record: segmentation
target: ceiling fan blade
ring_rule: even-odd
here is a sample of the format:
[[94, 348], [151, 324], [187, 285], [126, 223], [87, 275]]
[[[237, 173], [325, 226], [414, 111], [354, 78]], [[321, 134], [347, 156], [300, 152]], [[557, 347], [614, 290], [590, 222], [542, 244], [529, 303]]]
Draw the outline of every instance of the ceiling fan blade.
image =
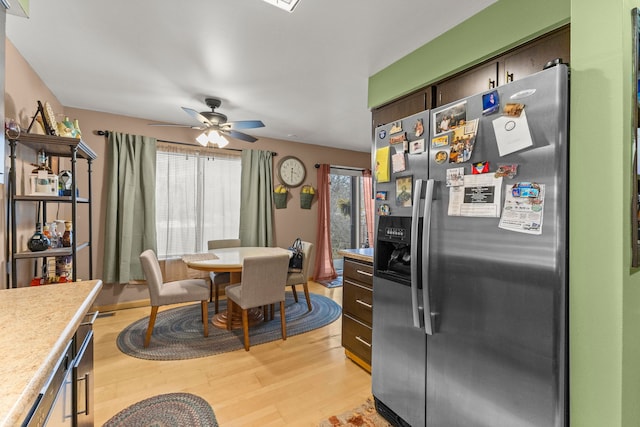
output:
[[263, 122], [259, 120], [245, 120], [243, 121], [234, 121], [226, 122], [220, 126], [226, 129], [231, 129], [235, 130], [240, 129], [250, 129], [263, 127], [265, 126]]
[[225, 130], [220, 130], [219, 132], [225, 135], [227, 135], [233, 138], [241, 140], [248, 142], [254, 142], [258, 139], [254, 137], [244, 133], [235, 131], [233, 130], [229, 130], [223, 129]]
[[208, 120], [208, 119], [198, 112], [197, 111], [190, 108], [185, 107], [181, 107], [186, 113], [198, 121], [206, 126], [211, 126], [214, 124]]

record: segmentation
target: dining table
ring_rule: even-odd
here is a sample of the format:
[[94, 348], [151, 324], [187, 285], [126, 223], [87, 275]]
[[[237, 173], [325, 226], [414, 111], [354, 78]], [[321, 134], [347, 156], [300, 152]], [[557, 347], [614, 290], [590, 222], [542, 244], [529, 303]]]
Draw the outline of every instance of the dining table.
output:
[[[239, 247], [233, 247], [212, 249], [205, 253], [186, 255], [182, 257], [183, 260], [190, 269], [217, 273], [226, 272], [230, 273], [230, 284], [241, 283], [242, 268], [244, 259], [248, 257], [259, 256], [274, 256], [282, 254], [293, 255], [290, 250], [278, 247], [255, 247], [241, 246]], [[212, 318], [211, 323], [216, 327], [223, 329], [227, 329], [227, 319], [228, 313], [226, 309], [215, 314]], [[249, 310], [248, 315], [250, 327], [264, 320], [263, 310], [258, 308]], [[242, 321], [240, 313], [233, 311], [231, 325], [232, 329], [242, 328]], [[283, 289], [285, 285], [283, 282]]]

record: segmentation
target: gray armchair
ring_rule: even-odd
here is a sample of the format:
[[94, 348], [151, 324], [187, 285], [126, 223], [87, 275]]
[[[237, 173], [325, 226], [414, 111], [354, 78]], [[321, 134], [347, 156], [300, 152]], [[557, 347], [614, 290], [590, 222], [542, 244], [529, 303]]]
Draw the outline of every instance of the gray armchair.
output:
[[[288, 268], [289, 258], [288, 254], [271, 256], [244, 257], [241, 283], [228, 286], [226, 290], [227, 298], [227, 329], [231, 329], [231, 323], [235, 304], [242, 310], [242, 319], [245, 350], [249, 352], [248, 309], [258, 307], [265, 307], [280, 302], [281, 328], [282, 338], [286, 341], [285, 296], [285, 288], [281, 285], [285, 282]], [[267, 321], [267, 315], [264, 320]]]
[[[211, 286], [211, 294], [210, 301], [215, 300], [215, 313], [218, 314], [219, 304], [219, 289], [230, 284], [230, 273], [226, 272], [218, 273], [210, 272]], [[212, 240], [208, 241], [208, 250], [241, 246], [241, 239], [221, 239], [219, 240]]]
[[153, 330], [159, 306], [190, 302], [201, 301], [201, 310], [204, 332], [204, 336], [208, 337], [208, 302], [210, 295], [210, 287], [204, 279], [188, 279], [169, 282], [163, 282], [162, 273], [155, 252], [150, 249], [143, 252], [140, 256], [141, 265], [148, 285], [151, 303], [151, 313], [147, 330], [144, 342], [144, 347], [148, 347]]
[[298, 297], [295, 285], [302, 285], [305, 295], [309, 312], [312, 310], [308, 287], [308, 269], [314, 246], [311, 242], [302, 241], [304, 257], [303, 258], [302, 272], [289, 272], [287, 275], [286, 286], [291, 286], [295, 301], [298, 302]]

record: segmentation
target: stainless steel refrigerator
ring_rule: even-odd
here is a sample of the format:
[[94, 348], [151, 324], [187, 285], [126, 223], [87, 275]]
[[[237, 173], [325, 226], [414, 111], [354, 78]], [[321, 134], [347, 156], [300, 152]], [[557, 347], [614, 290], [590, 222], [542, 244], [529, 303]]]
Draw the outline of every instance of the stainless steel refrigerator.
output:
[[558, 65], [517, 81], [378, 128], [373, 155], [376, 160], [376, 237], [374, 257], [372, 372], [372, 389], [378, 411], [397, 426], [469, 427], [568, 426], [568, 360], [567, 319], [568, 291], [568, 68]]

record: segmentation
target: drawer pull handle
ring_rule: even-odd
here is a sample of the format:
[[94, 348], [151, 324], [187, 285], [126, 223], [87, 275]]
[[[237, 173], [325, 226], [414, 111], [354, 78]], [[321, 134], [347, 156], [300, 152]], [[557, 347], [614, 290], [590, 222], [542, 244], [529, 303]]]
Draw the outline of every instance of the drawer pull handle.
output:
[[359, 336], [354, 337], [360, 342], [370, 348], [371, 348], [371, 344], [366, 341]]
[[360, 270], [356, 270], [357, 273], [368, 276], [368, 277], [372, 277], [373, 275], [372, 273], [365, 271]]
[[357, 303], [366, 307], [370, 309], [372, 308], [372, 304], [366, 303], [366, 302], [359, 299], [356, 299], [356, 301]]

